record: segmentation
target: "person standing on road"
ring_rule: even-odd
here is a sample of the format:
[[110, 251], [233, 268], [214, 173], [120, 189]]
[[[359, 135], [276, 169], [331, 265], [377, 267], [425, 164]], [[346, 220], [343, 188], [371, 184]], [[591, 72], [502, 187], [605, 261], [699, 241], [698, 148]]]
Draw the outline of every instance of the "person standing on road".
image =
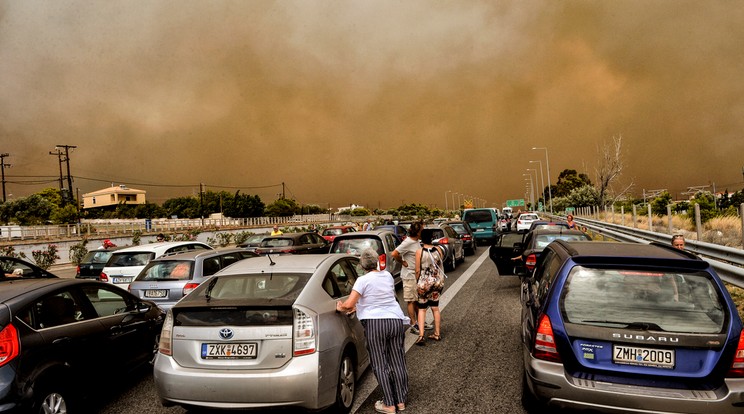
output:
[[580, 229], [578, 225], [574, 220], [574, 219], [573, 215], [569, 214], [567, 216], [567, 220], [568, 228], [571, 229], [579, 230]]
[[[400, 277], [403, 287], [403, 299], [407, 304], [407, 309], [409, 317], [412, 322], [411, 333], [416, 335], [420, 335], [418, 324], [418, 309], [417, 304], [418, 298], [416, 284], [416, 274], [414, 266], [416, 262], [416, 252], [421, 248], [420, 241], [420, 237], [423, 226], [422, 222], [418, 221], [411, 224], [409, 231], [408, 237], [401, 242], [391, 254], [394, 259], [402, 265]], [[425, 329], [432, 329], [434, 326], [425, 326]]]
[[348, 298], [344, 301], [337, 301], [336, 311], [349, 313], [357, 312], [357, 316], [365, 330], [366, 342], [372, 368], [376, 378], [383, 392], [383, 400], [375, 402], [375, 411], [382, 413], [394, 413], [405, 410], [408, 393], [408, 376], [405, 355], [404, 337], [407, 326], [410, 321], [403, 313], [395, 295], [395, 284], [392, 275], [386, 270], [378, 271], [378, 254], [372, 247], [363, 250], [360, 256], [360, 266], [367, 272], [357, 279]]
[[[442, 247], [431, 245], [432, 241], [430, 235], [426, 239], [422, 239], [423, 246], [416, 252], [415, 270], [418, 292], [418, 321], [420, 334], [415, 344], [421, 346], [425, 345], [424, 331], [424, 322], [427, 308], [431, 308], [434, 319], [434, 333], [428, 336], [428, 338], [436, 341], [441, 341], [441, 316], [439, 306], [439, 301], [444, 285], [444, 252]], [[429, 286], [425, 289], [421, 287], [421, 281], [430, 277], [434, 277], [437, 281], [433, 286]]]

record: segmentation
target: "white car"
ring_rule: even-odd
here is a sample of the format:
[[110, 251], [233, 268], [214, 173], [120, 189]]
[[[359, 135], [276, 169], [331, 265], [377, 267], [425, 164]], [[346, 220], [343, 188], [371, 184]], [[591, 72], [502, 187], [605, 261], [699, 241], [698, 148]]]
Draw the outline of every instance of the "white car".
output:
[[100, 281], [113, 284], [123, 289], [127, 290], [130, 283], [148, 263], [150, 260], [167, 254], [190, 251], [199, 249], [210, 250], [213, 248], [208, 245], [200, 242], [186, 241], [178, 242], [164, 242], [128, 247], [115, 251], [109, 259], [102, 271], [100, 275]]
[[526, 231], [530, 228], [533, 221], [539, 220], [538, 215], [533, 213], [524, 213], [519, 215], [517, 219], [517, 225], [516, 227], [517, 231]]

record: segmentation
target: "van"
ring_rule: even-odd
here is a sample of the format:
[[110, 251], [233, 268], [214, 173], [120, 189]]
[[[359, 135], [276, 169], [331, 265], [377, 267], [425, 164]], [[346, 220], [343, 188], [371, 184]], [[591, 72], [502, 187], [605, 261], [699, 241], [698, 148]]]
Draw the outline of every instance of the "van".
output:
[[498, 214], [493, 208], [478, 208], [476, 209], [466, 209], [463, 213], [462, 220], [468, 223], [473, 231], [475, 236], [476, 242], [483, 242], [492, 243], [497, 235], [498, 225]]

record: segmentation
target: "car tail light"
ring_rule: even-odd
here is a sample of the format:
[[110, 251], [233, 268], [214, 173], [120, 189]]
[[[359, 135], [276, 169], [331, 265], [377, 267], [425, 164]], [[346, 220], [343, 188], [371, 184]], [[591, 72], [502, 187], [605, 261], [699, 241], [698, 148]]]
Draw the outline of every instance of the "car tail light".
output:
[[172, 354], [172, 341], [173, 319], [172, 311], [168, 311], [164, 322], [162, 327], [161, 332], [160, 338], [158, 346], [158, 350], [161, 354], [171, 356]]
[[533, 356], [538, 359], [556, 362], [561, 362], [561, 358], [557, 351], [551, 322], [547, 315], [543, 314], [539, 319], [533, 351]]
[[103, 282], [108, 282], [108, 276], [103, 272], [101, 272], [99, 280]]
[[76, 276], [80, 276], [80, 274], [81, 270], [79, 265], [77, 265], [76, 268]]
[[13, 324], [9, 322], [0, 332], [0, 366], [5, 365], [19, 355], [20, 347], [19, 339], [17, 331]]
[[199, 283], [195, 283], [191, 282], [193, 283], [188, 283], [184, 286], [183, 291], [183, 296], [185, 296], [190, 293], [197, 287], [199, 286]]
[[437, 240], [438, 244], [449, 244], [449, 239], [447, 237], [443, 237], [443, 238]]
[[532, 271], [534, 268], [536, 264], [537, 258], [536, 259], [536, 254], [529, 254], [525, 260], [525, 265], [528, 270], [528, 271]]
[[462, 240], [467, 241], [472, 240], [472, 237], [468, 234], [466, 234], [462, 236]]
[[300, 356], [314, 353], [316, 350], [316, 344], [315, 325], [312, 317], [298, 308], [294, 308], [294, 347], [293, 356]]
[[379, 255], [379, 267], [381, 271], [386, 269], [386, 253], [385, 255], [384, 253]]
[[742, 331], [739, 340], [736, 352], [731, 367], [727, 373], [727, 377], [744, 377], [744, 331]]

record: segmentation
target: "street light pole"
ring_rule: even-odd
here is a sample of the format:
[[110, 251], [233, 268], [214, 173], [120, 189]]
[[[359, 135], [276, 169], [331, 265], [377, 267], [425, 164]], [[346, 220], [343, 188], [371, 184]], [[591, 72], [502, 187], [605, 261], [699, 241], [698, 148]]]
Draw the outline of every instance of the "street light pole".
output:
[[537, 169], [529, 169], [530, 168], [527, 169], [530, 173], [534, 171], [535, 173], [535, 181], [534, 179], [535, 186], [535, 190], [534, 188], [535, 194], [535, 202], [537, 203], [534, 207], [535, 207], [535, 211], [539, 211], [539, 200], [540, 198], [539, 193], [537, 188], [538, 180], [537, 173]]
[[531, 173], [527, 174], [524, 174], [523, 172], [523, 176], [528, 176], [529, 178], [530, 192], [530, 203], [533, 210], [534, 208], [534, 187]]
[[4, 171], [6, 167], [11, 167], [11, 165], [4, 162], [4, 157], [9, 157], [10, 153], [4, 153], [0, 154], [0, 169], [2, 172], [2, 200], [4, 204], [6, 201], [6, 183], [5, 178]]
[[550, 203], [550, 211], [552, 215], [554, 213], [553, 208], [552, 192], [551, 187], [550, 170], [549, 165], [548, 148], [546, 147], [533, 147], [532, 150], [539, 150], [541, 149], [545, 150], [546, 160], [546, 165], [548, 181], [548, 187]]
[[[531, 163], [535, 163], [535, 162], [539, 163], [540, 167], [540, 168], [541, 190], [539, 194], [544, 198], [544, 192], [545, 188], [543, 172], [542, 168], [542, 164], [540, 160], [536, 160], [538, 161], [528, 161]], [[544, 210], [544, 205], [543, 207], [543, 212]]]

